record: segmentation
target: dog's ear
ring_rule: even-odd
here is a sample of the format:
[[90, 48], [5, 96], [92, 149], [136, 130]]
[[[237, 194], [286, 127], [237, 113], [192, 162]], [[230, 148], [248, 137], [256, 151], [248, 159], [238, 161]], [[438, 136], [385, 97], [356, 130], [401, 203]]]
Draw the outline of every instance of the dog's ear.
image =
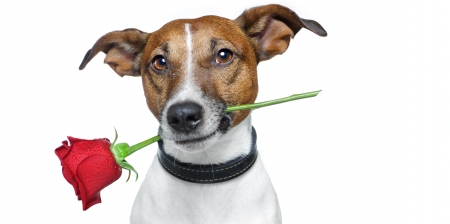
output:
[[237, 18], [235, 20], [247, 35], [255, 47], [260, 61], [268, 60], [276, 55], [284, 53], [288, 48], [290, 41], [301, 28], [305, 28], [320, 36], [327, 36], [327, 33], [321, 25], [315, 21], [311, 20], [301, 19], [296, 13], [285, 7], [280, 5], [273, 4], [253, 8], [246, 10]]
[[147, 41], [149, 34], [136, 29], [127, 29], [122, 31], [114, 31], [102, 36], [86, 54], [79, 68], [80, 70], [84, 69], [88, 62], [100, 51], [104, 52], [106, 55], [104, 62], [108, 64], [118, 75], [123, 76], [127, 75], [132, 76], [140, 76], [140, 58]]

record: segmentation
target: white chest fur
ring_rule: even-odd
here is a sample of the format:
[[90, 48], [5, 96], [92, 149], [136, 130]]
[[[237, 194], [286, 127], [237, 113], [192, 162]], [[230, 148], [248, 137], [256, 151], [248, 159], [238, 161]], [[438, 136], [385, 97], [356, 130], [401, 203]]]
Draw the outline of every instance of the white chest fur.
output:
[[199, 184], [187, 182], [178, 179], [167, 173], [161, 166], [155, 157], [135, 200], [131, 216], [131, 223], [135, 224], [152, 223], [165, 223], [169, 224], [178, 223], [206, 224], [215, 223], [263, 223], [267, 224], [272, 223], [281, 223], [281, 214], [276, 194], [259, 156], [253, 167], [247, 172], [239, 177], [229, 181], [215, 184]]
[[[176, 224], [187, 223], [198, 224], [243, 223], [247, 224], [258, 223], [270, 224], [273, 223], [281, 223], [281, 213], [276, 194], [268, 175], [264, 167], [259, 154], [255, 164], [246, 173], [232, 180], [220, 183], [212, 184], [199, 184], [187, 182], [176, 178], [163, 169], [156, 155], [135, 200], [131, 216], [131, 223], [136, 224], [159, 223]], [[250, 125], [250, 122], [244, 122], [244, 124]]]

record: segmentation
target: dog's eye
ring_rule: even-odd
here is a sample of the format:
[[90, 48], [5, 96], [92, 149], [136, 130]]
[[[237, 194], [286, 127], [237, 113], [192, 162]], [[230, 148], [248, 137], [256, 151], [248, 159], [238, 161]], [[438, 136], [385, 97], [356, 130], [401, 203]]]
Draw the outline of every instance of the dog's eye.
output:
[[216, 62], [221, 64], [225, 64], [229, 62], [233, 59], [233, 54], [230, 50], [226, 49], [221, 49], [218, 53], [216, 58]]
[[152, 60], [152, 64], [151, 62], [152, 67], [156, 69], [157, 70], [161, 71], [166, 69], [167, 67], [166, 61], [164, 57], [162, 55], [159, 55], [155, 56]]

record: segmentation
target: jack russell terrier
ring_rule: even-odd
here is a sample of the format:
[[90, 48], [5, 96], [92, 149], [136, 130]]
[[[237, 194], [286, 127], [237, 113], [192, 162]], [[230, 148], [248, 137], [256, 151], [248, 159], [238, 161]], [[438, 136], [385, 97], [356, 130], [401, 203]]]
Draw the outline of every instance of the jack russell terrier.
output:
[[226, 106], [254, 103], [258, 92], [257, 69], [258, 63], [270, 59], [276, 55], [284, 53], [288, 47], [291, 39], [301, 28], [305, 28], [320, 36], [328, 35], [320, 24], [314, 21], [299, 18], [292, 10], [279, 5], [266, 5], [245, 10], [235, 21], [216, 16], [206, 16], [195, 19], [180, 19], [168, 23], [154, 33], [146, 33], [136, 29], [129, 29], [111, 32], [101, 37], [87, 53], [80, 66], [80, 71], [100, 51], [106, 53], [105, 62], [120, 76], [141, 76], [147, 104], [151, 112], [160, 121], [159, 134], [163, 140], [158, 142], [159, 149], [135, 199], [131, 215], [131, 223], [192, 223], [196, 224], [227, 223], [281, 223], [281, 213], [276, 194], [256, 148], [256, 133], [251, 124], [250, 110], [225, 113]]

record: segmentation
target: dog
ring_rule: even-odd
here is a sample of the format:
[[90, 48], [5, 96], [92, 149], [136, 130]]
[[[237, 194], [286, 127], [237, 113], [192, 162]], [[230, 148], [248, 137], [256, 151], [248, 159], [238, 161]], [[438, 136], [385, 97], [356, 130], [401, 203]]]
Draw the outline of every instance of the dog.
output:
[[106, 54], [105, 61], [119, 76], [141, 76], [147, 104], [151, 112], [160, 121], [159, 134], [162, 140], [158, 142], [159, 149], [135, 199], [130, 218], [131, 223], [209, 223], [281, 223], [281, 213], [276, 194], [256, 148], [256, 131], [252, 128], [250, 110], [225, 113], [226, 106], [254, 103], [258, 92], [257, 67], [259, 62], [268, 60], [286, 51], [292, 38], [303, 27], [320, 36], [327, 36], [326, 32], [320, 24], [312, 20], [301, 19], [297, 14], [284, 6], [273, 4], [247, 9], [234, 20], [213, 16], [206, 16], [194, 19], [182, 19], [171, 21], [155, 32], [148, 33], [135, 29], [111, 32], [101, 37], [86, 54], [79, 68], [81, 71], [93, 57], [101, 51]]

